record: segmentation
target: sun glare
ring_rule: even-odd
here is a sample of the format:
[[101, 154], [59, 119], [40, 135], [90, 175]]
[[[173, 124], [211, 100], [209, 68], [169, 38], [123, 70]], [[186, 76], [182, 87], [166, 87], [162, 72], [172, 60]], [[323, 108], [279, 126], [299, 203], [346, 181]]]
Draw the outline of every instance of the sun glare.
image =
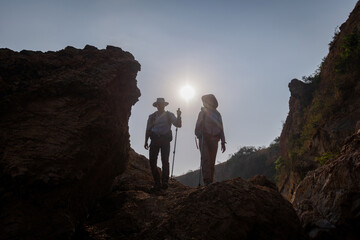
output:
[[185, 99], [187, 101], [188, 101], [192, 98], [194, 97], [195, 93], [195, 92], [194, 88], [189, 85], [187, 85], [183, 86], [180, 90], [180, 93], [181, 97]]

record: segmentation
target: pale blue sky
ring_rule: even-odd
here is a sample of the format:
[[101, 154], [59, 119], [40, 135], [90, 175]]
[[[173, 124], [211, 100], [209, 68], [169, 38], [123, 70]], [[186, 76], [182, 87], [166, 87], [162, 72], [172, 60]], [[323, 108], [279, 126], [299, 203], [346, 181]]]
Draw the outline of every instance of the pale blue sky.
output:
[[[282, 123], [286, 118], [288, 111], [289, 91], [287, 85], [291, 79], [309, 75], [314, 72], [328, 52], [328, 43], [332, 40], [336, 27], [341, 25], [348, 17], [357, 1], [353, 0], [297, 0], [199, 1], [122, 0], [84, 1], [40, 1], [0, 0], [0, 47], [19, 51], [23, 49], [45, 51], [62, 49], [69, 45], [82, 49], [87, 43], [103, 49], [108, 45], [114, 45], [132, 53], [143, 67], [137, 78], [142, 95], [139, 101], [133, 108], [130, 124], [131, 144], [136, 151], [147, 156], [147, 151], [143, 148], [146, 117], [156, 109], [151, 106], [157, 97], [165, 97], [170, 103], [168, 110], [175, 112], [179, 106], [183, 111], [183, 128], [179, 130], [174, 173], [178, 175], [199, 167], [199, 153], [196, 149], [193, 132], [196, 118], [201, 106], [200, 96], [211, 92], [218, 98], [220, 111], [223, 117], [228, 150], [222, 155], [219, 151], [217, 160], [223, 162], [242, 145], [267, 146], [274, 138], [280, 135]], [[193, 85], [196, 90], [196, 98], [186, 103], [179, 95], [179, 88], [186, 83]]]

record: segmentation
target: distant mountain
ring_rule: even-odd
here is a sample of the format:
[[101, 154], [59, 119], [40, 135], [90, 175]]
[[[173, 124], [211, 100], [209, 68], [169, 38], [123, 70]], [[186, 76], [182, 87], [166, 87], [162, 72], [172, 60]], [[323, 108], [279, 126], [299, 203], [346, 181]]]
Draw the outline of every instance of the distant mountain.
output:
[[[246, 179], [250, 178], [256, 175], [263, 175], [270, 179], [274, 180], [276, 171], [275, 168], [275, 160], [279, 157], [280, 151], [279, 138], [276, 138], [273, 143], [272, 142], [268, 148], [256, 148], [251, 146], [243, 147], [236, 153], [232, 155], [228, 161], [215, 165], [214, 182], [222, 181], [234, 178], [239, 177]], [[199, 185], [199, 170], [191, 171], [184, 175], [176, 177], [177, 180], [186, 185], [194, 187]]]

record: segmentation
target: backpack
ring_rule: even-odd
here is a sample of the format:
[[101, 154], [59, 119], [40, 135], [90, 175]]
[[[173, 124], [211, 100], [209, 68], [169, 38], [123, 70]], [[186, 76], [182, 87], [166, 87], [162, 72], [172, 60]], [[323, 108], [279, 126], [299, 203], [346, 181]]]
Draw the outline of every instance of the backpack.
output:
[[[204, 108], [202, 108], [201, 111], [203, 114], [201, 123], [200, 128], [197, 129], [196, 133], [195, 133], [198, 138], [202, 136], [202, 135], [220, 138], [221, 133], [222, 129], [222, 125], [221, 125], [218, 117], [222, 118], [219, 112], [215, 110], [214, 112], [211, 112]], [[211, 132], [207, 132], [210, 130], [206, 128], [205, 127], [205, 123], [207, 123], [206, 125], [210, 128]]]
[[[151, 113], [151, 126], [150, 130], [154, 125], [156, 120], [156, 113], [155, 111], [152, 115]], [[170, 125], [172, 124], [171, 120], [170, 113], [169, 111], [166, 111], [166, 115], [169, 126]]]
[[[155, 125], [156, 117], [156, 112], [154, 112], [151, 116], [151, 122], [150, 135], [150, 139], [153, 141], [165, 141], [171, 142], [173, 137], [172, 136], [172, 131], [170, 130], [168, 134], [162, 135], [157, 134], [151, 131], [152, 127]], [[169, 125], [170, 127], [172, 123], [170, 113], [169, 111], [166, 111], [166, 117]]]

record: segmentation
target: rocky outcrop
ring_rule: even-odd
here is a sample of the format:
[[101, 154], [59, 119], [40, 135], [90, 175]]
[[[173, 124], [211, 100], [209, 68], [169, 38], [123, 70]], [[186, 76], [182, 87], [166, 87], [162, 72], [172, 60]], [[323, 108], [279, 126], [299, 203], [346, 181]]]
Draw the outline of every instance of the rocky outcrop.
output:
[[307, 83], [296, 80], [292, 80], [289, 85], [291, 95], [289, 103], [289, 112], [280, 137], [281, 155], [283, 161], [282, 170], [278, 178], [278, 185], [281, 193], [290, 200], [297, 186], [307, 173], [332, 160], [338, 155], [346, 139], [352, 135], [360, 118], [360, 71], [359, 67], [360, 61], [360, 3], [358, 2], [347, 20], [340, 28], [340, 32], [335, 35], [333, 40], [330, 44], [330, 49], [329, 53], [315, 74], [306, 79]]
[[358, 133], [347, 139], [340, 155], [328, 164], [313, 171], [308, 173], [298, 186], [293, 196], [292, 202], [300, 218], [304, 228], [312, 239], [358, 239], [360, 235], [360, 133]]
[[129, 144], [128, 121], [132, 105], [137, 101], [140, 94], [135, 78], [141, 67], [131, 54], [115, 47], [109, 46], [103, 51], [91, 46], [87, 46], [82, 50], [69, 47], [57, 52], [38, 52], [28, 51], [14, 52], [8, 49], [0, 49], [0, 227], [0, 239], [68, 239], [96, 201], [109, 191], [115, 177], [124, 170], [128, 158]]
[[206, 187], [192, 188], [183, 185], [174, 180], [170, 182], [169, 189], [154, 193], [150, 191], [152, 179], [148, 160], [144, 157], [132, 152], [129, 167], [122, 175], [117, 178], [112, 193], [104, 199], [90, 216], [88, 224], [84, 227], [83, 232], [78, 234], [84, 239], [306, 239], [295, 212], [291, 204], [282, 197], [271, 182], [260, 176], [254, 177], [250, 182], [239, 178], [212, 184]]
[[360, 233], [360, 151], [360, 137], [359, 132], [360, 110], [360, 3], [358, 2], [347, 20], [340, 28], [340, 32], [336, 33], [333, 40], [330, 44], [330, 52], [314, 75], [304, 79], [306, 83], [293, 79], [289, 85], [291, 94], [289, 105], [290, 110], [280, 137], [281, 161], [277, 184], [282, 194], [292, 202], [305, 230], [311, 239], [359, 239]]
[[289, 142], [290, 140], [288, 136], [298, 136], [302, 133], [300, 127], [303, 120], [303, 114], [304, 108], [308, 105], [312, 95], [312, 89], [309, 84], [307, 84], [297, 79], [292, 79], [288, 86], [291, 94], [289, 102], [289, 112], [280, 137], [280, 143], [281, 155], [285, 158], [289, 158], [287, 150], [291, 147]]
[[257, 175], [247, 180], [251, 183], [255, 185], [263, 186], [266, 187], [271, 188], [275, 190], [277, 190], [277, 188], [274, 182], [273, 182], [268, 179], [263, 175]]
[[[288, 85], [291, 94], [289, 102], [289, 112], [280, 137], [280, 154], [283, 159], [283, 162], [292, 162], [294, 157], [289, 150], [293, 148], [294, 138], [300, 138], [302, 130], [302, 126], [305, 118], [304, 109], [311, 103], [313, 90], [310, 84], [307, 84], [297, 79], [293, 79]], [[292, 166], [291, 172], [289, 168], [285, 178], [285, 176], [281, 176], [278, 183], [280, 190], [285, 197], [290, 198], [298, 183], [302, 178], [301, 173], [306, 172], [315, 168], [317, 164], [306, 156], [302, 156], [301, 161], [295, 162], [296, 166]]]

